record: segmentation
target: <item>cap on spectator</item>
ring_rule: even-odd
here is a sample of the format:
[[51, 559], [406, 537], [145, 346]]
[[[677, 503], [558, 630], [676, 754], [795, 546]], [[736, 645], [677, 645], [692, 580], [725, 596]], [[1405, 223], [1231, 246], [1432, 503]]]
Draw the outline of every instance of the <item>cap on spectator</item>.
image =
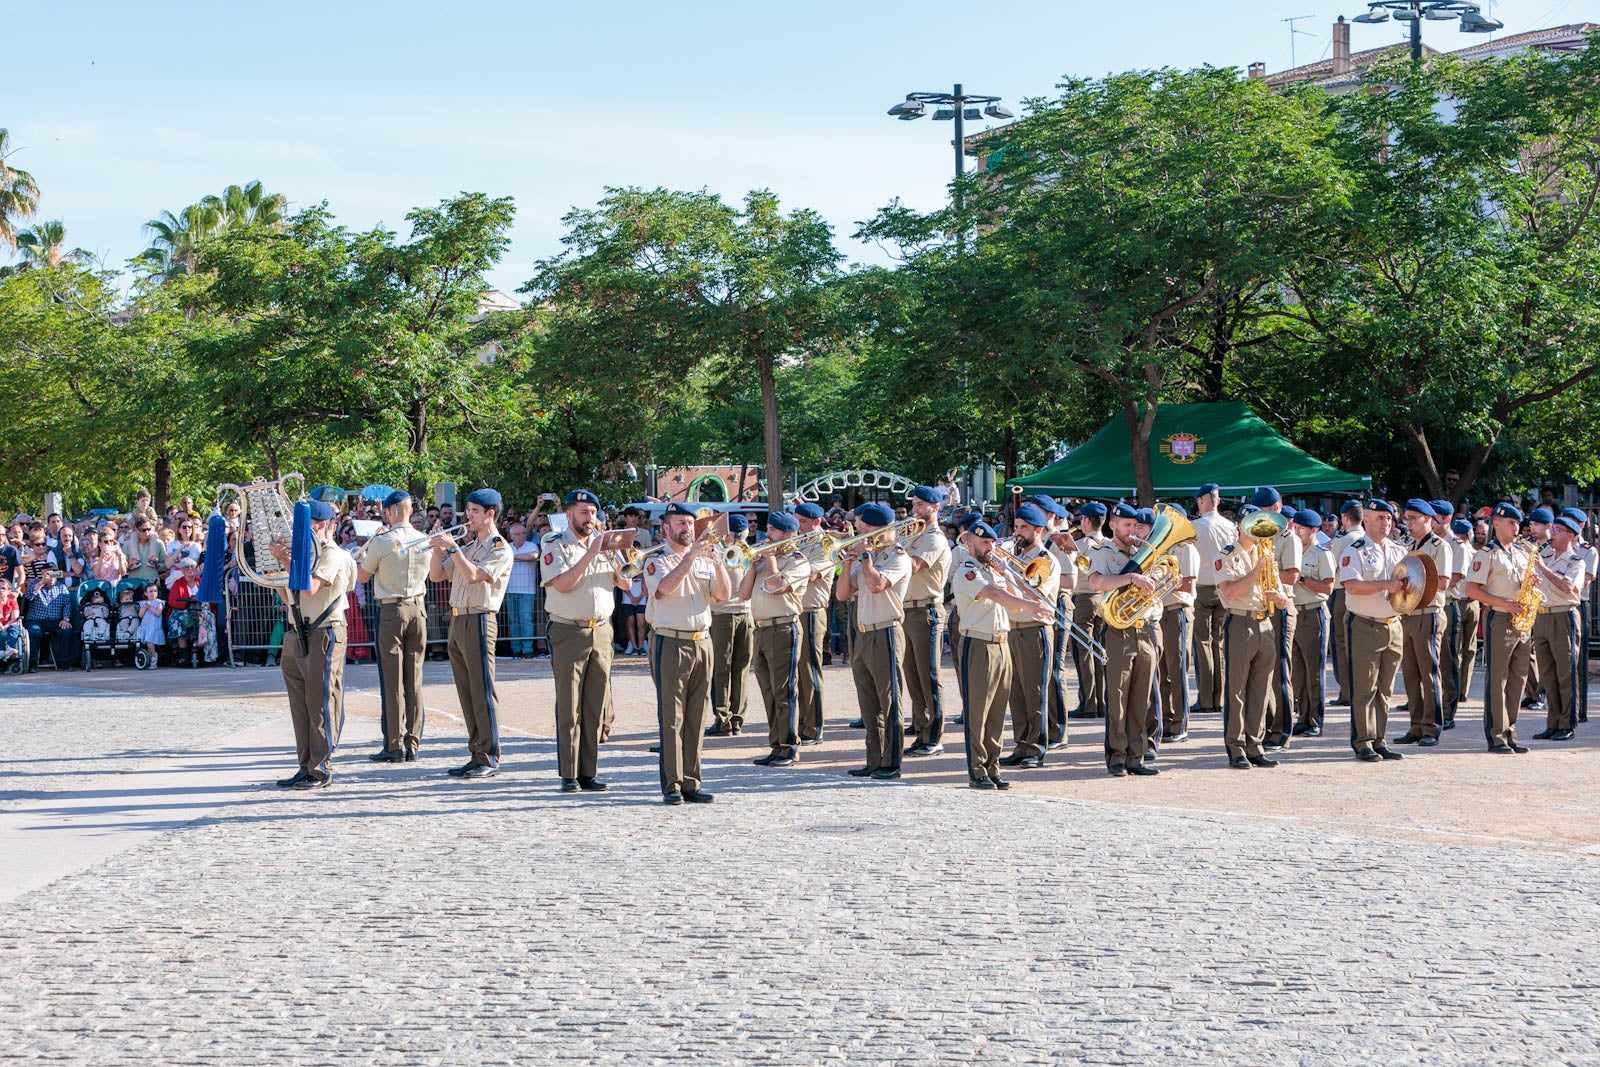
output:
[[1048, 519], [1044, 511], [1037, 505], [1030, 503], [1025, 503], [1016, 509], [1015, 519], [1037, 527], [1043, 527], [1047, 525]]
[[1276, 488], [1268, 486], [1256, 489], [1250, 499], [1250, 503], [1258, 508], [1264, 508], [1281, 503], [1281, 495]]
[[466, 503], [475, 504], [483, 508], [499, 510], [503, 503], [502, 495], [495, 489], [485, 487], [477, 489], [469, 493], [466, 498]]
[[1388, 500], [1377, 498], [1366, 501], [1365, 508], [1368, 510], [1380, 511], [1388, 514], [1392, 517], [1398, 517], [1395, 508]]
[[1552, 525], [1559, 526], [1569, 530], [1576, 536], [1581, 535], [1582, 529], [1578, 523], [1564, 515], [1555, 519]]
[[794, 512], [795, 516], [811, 519], [822, 519], [825, 513], [822, 507], [812, 502], [802, 502], [795, 505]]
[[1295, 524], [1309, 528], [1319, 528], [1322, 523], [1322, 516], [1313, 509], [1302, 509], [1294, 513], [1291, 521]]
[[1079, 506], [1078, 515], [1085, 517], [1097, 517], [1102, 518], [1106, 517], [1108, 513], [1106, 505], [1097, 501], [1089, 501]]
[[1470, 520], [1464, 519], [1456, 519], [1450, 525], [1450, 529], [1459, 536], [1464, 537], [1470, 537], [1473, 532], [1473, 524]]
[[943, 503], [947, 496], [946, 492], [940, 488], [923, 485], [918, 485], [911, 491], [910, 496], [914, 499], [929, 503], [938, 504]]
[[570, 507], [574, 505], [587, 503], [598, 507], [600, 502], [596, 494], [586, 489], [575, 489], [568, 492], [564, 498], [564, 506]]
[[1588, 520], [1587, 515], [1580, 509], [1575, 507], [1563, 508], [1560, 514], [1563, 517], [1568, 518], [1582, 526], [1587, 524]]
[[1198, 487], [1195, 493], [1195, 498], [1198, 499], [1220, 491], [1220, 486], [1214, 482], [1207, 482]]
[[664, 512], [665, 516], [682, 515], [694, 518], [697, 514], [695, 509], [690, 507], [684, 503], [675, 501], [668, 504]]
[[1411, 498], [1405, 502], [1403, 510], [1409, 512], [1429, 518], [1437, 517], [1437, 514], [1428, 501], [1418, 498]]
[[396, 489], [387, 495], [382, 502], [382, 507], [387, 508], [394, 507], [409, 500], [411, 496], [406, 490]]
[[1494, 505], [1490, 513], [1490, 518], [1509, 518], [1521, 523], [1524, 517], [1520, 509], [1508, 502], [1501, 502]]
[[730, 532], [734, 533], [738, 533], [747, 531], [749, 526], [748, 520], [743, 514], [737, 513], [730, 513], [727, 518], [727, 526]]
[[1125, 503], [1119, 502], [1113, 506], [1110, 512], [1110, 517], [1122, 519], [1137, 519], [1138, 515], [1137, 509]]
[[856, 513], [859, 519], [865, 524], [872, 527], [884, 527], [890, 525], [894, 520], [894, 513], [888, 506], [878, 503], [867, 503], [856, 509]]
[[1438, 517], [1449, 517], [1454, 515], [1455, 507], [1447, 500], [1439, 499], [1429, 501], [1429, 502]]
[[1138, 508], [1134, 516], [1135, 521], [1143, 525], [1154, 525], [1156, 518], [1156, 514], [1153, 508]]
[[337, 514], [336, 509], [331, 504], [319, 499], [311, 499], [308, 503], [309, 518], [313, 521], [326, 521], [334, 519]]
[[1543, 507], [1536, 507], [1527, 514], [1527, 521], [1548, 524], [1552, 523], [1555, 517], [1553, 513], [1549, 508]]
[[991, 540], [996, 540], [997, 536], [996, 532], [990, 524], [979, 518], [971, 524], [968, 532], [973, 536]]
[[794, 515], [784, 512], [769, 513], [767, 523], [769, 531], [777, 531], [791, 533], [798, 531], [798, 520]]

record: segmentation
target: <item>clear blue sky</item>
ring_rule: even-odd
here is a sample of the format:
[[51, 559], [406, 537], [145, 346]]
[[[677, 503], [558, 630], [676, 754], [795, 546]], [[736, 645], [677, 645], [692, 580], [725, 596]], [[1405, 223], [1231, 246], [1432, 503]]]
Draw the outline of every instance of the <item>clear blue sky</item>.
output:
[[[145, 246], [142, 223], [232, 183], [258, 179], [299, 207], [325, 199], [346, 225], [403, 228], [406, 209], [467, 190], [515, 196], [519, 213], [511, 250], [491, 281], [511, 291], [531, 275], [533, 262], [558, 250], [563, 213], [593, 203], [607, 184], [707, 188], [734, 199], [750, 188], [771, 187], [788, 206], [811, 206], [828, 217], [851, 259], [882, 262], [881, 254], [848, 239], [856, 223], [896, 196], [921, 209], [940, 203], [953, 166], [950, 123], [893, 121], [883, 112], [909, 90], [946, 90], [958, 79], [971, 91], [1000, 95], [1017, 111], [1023, 99], [1048, 94], [1059, 77], [1155, 66], [1290, 66], [1289, 16], [1309, 15], [1294, 43], [1301, 63], [1326, 54], [1334, 16], [1365, 11], [1365, 3], [1318, 0], [1149, 0], [1142, 4], [1069, 0], [1001, 5], [818, 0], [808, 3], [534, 3], [501, 7], [347, 0], [255, 6], [212, 3], [64, 3], [17, 5], [6, 15], [12, 57], [0, 66], [0, 121], [20, 148], [12, 163], [34, 173], [43, 190], [40, 218], [62, 218], [71, 241], [118, 265]], [[1511, 32], [1600, 17], [1600, 0], [1501, 0], [1488, 6]], [[1447, 50], [1484, 40], [1443, 22], [1425, 24], [1428, 43]], [[1398, 40], [1399, 27], [1354, 27], [1357, 50]]]

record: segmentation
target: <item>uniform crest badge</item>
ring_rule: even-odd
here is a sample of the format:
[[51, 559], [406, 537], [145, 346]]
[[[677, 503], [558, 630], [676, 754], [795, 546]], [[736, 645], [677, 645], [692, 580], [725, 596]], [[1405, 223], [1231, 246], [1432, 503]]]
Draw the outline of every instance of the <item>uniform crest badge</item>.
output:
[[1478, 560], [1473, 562], [1473, 571], [1476, 572], [1480, 571], [1482, 568], [1482, 561]]
[[653, 576], [656, 572], [656, 564], [652, 562], [648, 564], [646, 569], [648, 574]]
[[1169, 435], [1160, 446], [1160, 453], [1176, 465], [1190, 465], [1207, 452], [1207, 447], [1200, 436], [1185, 432]]
[[547, 566], [553, 564], [555, 554], [547, 552], [544, 556], [544, 561]]

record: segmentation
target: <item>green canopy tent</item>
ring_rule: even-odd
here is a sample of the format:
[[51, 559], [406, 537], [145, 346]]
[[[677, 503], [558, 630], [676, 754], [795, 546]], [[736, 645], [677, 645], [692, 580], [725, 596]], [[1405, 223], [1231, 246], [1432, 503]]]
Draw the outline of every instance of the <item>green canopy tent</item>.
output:
[[[1344, 473], [1296, 448], [1241, 402], [1167, 404], [1158, 406], [1150, 443], [1154, 491], [1158, 498], [1192, 497], [1199, 485], [1216, 482], [1224, 495], [1241, 496], [1261, 486], [1274, 486], [1286, 494], [1361, 492], [1369, 490], [1371, 478]], [[1009, 484], [1058, 495], [1111, 498], [1130, 497], [1137, 493], [1127, 423], [1120, 414], [1072, 453], [1036, 473], [1011, 480]]]

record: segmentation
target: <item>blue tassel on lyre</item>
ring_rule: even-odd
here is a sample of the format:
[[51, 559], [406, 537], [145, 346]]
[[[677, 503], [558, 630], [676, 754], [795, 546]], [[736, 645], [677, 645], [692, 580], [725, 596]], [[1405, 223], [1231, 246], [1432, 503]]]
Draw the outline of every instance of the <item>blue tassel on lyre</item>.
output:
[[201, 583], [197, 599], [204, 603], [220, 604], [224, 598], [223, 573], [227, 555], [227, 530], [226, 521], [222, 515], [214, 514], [209, 518]]
[[292, 526], [291, 553], [288, 586], [291, 591], [304, 592], [309, 590], [314, 561], [313, 556], [314, 551], [309, 503], [302, 501], [294, 504]]

